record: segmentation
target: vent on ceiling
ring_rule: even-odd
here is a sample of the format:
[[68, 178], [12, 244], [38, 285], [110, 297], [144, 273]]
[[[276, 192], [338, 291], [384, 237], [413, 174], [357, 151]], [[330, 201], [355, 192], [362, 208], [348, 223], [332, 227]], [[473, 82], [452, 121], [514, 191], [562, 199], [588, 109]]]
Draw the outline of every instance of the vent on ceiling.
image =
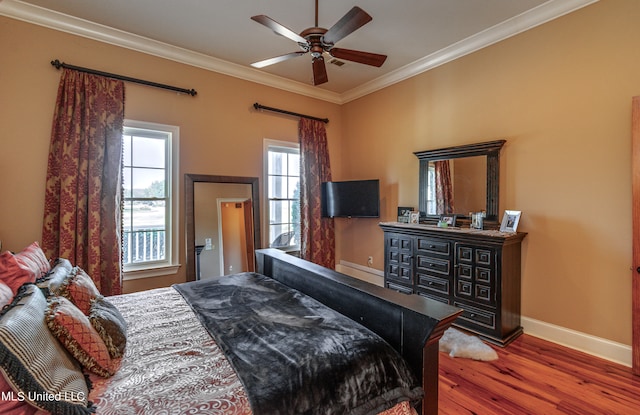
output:
[[328, 62], [339, 67], [343, 66], [345, 63], [344, 61], [340, 61], [340, 60], [333, 58], [335, 59], [332, 59]]

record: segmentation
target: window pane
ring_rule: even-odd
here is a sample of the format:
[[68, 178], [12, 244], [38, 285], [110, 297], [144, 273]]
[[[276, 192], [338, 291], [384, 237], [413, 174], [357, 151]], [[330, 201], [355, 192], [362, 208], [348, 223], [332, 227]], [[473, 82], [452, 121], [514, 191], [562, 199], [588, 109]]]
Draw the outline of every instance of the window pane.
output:
[[283, 225], [270, 225], [270, 236], [271, 234], [270, 243], [270, 247], [279, 248], [290, 246], [292, 245], [293, 233], [290, 229], [288, 223]]
[[166, 229], [166, 205], [165, 201], [135, 201], [125, 203], [125, 212], [124, 216], [127, 221], [124, 225], [123, 246], [124, 264], [132, 263], [163, 260], [166, 258], [165, 245]]
[[165, 198], [165, 171], [160, 169], [136, 168], [132, 169], [132, 197], [154, 197]]
[[270, 176], [269, 179], [269, 190], [268, 188], [269, 193], [268, 198], [278, 198], [280, 199], [287, 198], [286, 193], [286, 183], [285, 181], [286, 177], [278, 176]]
[[133, 153], [133, 165], [140, 167], [148, 167], [165, 168], [165, 139], [150, 138], [134, 136], [133, 139], [132, 149]]
[[299, 181], [300, 181], [299, 177], [289, 177], [288, 180], [288, 188], [287, 195], [286, 197], [290, 199], [299, 199], [300, 195], [299, 194], [300, 189], [299, 186]]
[[289, 201], [270, 201], [270, 224], [280, 224], [289, 222]]
[[132, 197], [131, 173], [131, 169], [127, 167], [126, 167], [124, 168], [123, 169], [123, 196], [124, 198], [128, 198]]
[[123, 165], [128, 166], [132, 165], [131, 164], [131, 136], [127, 135], [123, 137]]
[[291, 176], [299, 176], [300, 174], [300, 158], [299, 154], [288, 154], [288, 175]]
[[274, 174], [281, 175], [286, 174], [286, 154], [282, 153], [273, 152], [269, 152], [268, 174]]

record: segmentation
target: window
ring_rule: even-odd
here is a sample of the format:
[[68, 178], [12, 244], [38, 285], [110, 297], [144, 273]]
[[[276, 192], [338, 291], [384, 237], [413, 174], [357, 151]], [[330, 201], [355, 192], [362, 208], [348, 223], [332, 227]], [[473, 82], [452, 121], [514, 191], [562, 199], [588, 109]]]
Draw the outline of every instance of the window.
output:
[[433, 161], [429, 161], [428, 165], [427, 178], [428, 183], [427, 186], [427, 210], [426, 214], [431, 215], [436, 215], [436, 180], [435, 165]]
[[[172, 227], [176, 222], [177, 205], [173, 195], [177, 195], [177, 182], [175, 178], [177, 154], [178, 127], [132, 121], [126, 120], [123, 134], [123, 196], [124, 205], [122, 243], [124, 270], [131, 278], [169, 274], [171, 268], [158, 272], [164, 267], [172, 266], [177, 252], [175, 238], [178, 234]], [[139, 271], [154, 269], [156, 272], [143, 274]]]
[[269, 226], [269, 246], [285, 250], [299, 250], [300, 230], [300, 160], [299, 147], [297, 143], [280, 142], [269, 140], [265, 140], [267, 159], [267, 191]]

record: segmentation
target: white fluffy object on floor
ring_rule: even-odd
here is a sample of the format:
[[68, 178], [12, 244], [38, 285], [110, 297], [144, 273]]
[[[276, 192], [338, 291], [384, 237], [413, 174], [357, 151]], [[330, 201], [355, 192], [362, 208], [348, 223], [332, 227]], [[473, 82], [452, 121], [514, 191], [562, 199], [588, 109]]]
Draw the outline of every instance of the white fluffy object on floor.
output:
[[487, 361], [498, 360], [497, 352], [484, 343], [478, 337], [465, 334], [455, 328], [449, 327], [445, 332], [439, 343], [439, 350], [447, 353], [452, 357], [470, 358], [474, 360]]

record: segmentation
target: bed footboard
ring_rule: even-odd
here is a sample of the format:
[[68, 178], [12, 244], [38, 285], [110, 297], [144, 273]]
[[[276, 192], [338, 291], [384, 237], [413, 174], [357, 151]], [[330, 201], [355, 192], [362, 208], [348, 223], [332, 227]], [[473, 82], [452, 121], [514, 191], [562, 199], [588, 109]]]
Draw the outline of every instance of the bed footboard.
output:
[[416, 295], [402, 294], [337, 272], [295, 257], [275, 249], [256, 250], [257, 271], [308, 295], [368, 328], [383, 338], [403, 356], [418, 379], [422, 379], [425, 397], [419, 410], [423, 415], [438, 415], [438, 342], [444, 332], [461, 313], [460, 309]]

